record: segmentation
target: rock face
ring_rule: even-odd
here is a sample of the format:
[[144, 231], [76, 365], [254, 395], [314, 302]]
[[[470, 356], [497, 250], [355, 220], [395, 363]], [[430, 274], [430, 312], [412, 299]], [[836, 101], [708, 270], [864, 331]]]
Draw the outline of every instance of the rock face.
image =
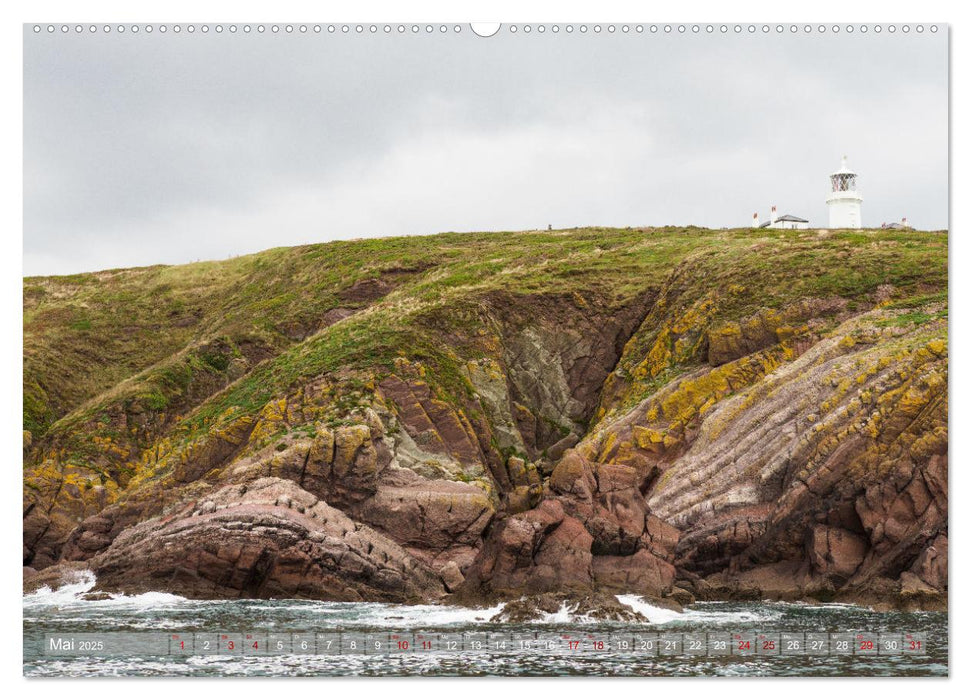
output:
[[151, 519], [124, 531], [106, 550], [87, 561], [102, 590], [131, 592], [170, 590], [195, 598], [250, 597], [312, 598], [345, 601], [363, 600], [410, 601], [434, 599], [446, 592], [438, 575], [391, 540], [358, 523], [287, 480], [265, 478], [243, 485], [224, 487], [206, 499], [165, 517]]
[[425, 479], [408, 470], [392, 468], [391, 473], [383, 480], [374, 496], [350, 511], [356, 518], [377, 528], [439, 573], [445, 586], [450, 590], [455, 590], [464, 578], [463, 572], [471, 563], [482, 542], [483, 533], [492, 521], [495, 513], [493, 503], [484, 491], [471, 485], [458, 482]]
[[[78, 407], [68, 414], [32, 404], [24, 439], [23, 563], [28, 581], [62, 581], [89, 567], [105, 591], [165, 590], [193, 597], [299, 597], [337, 600], [438, 601], [528, 600], [508, 608], [509, 618], [545, 611], [566, 598], [613, 615], [601, 596], [632, 592], [666, 605], [690, 604], [695, 598], [848, 600], [910, 609], [946, 606], [948, 559], [948, 384], [946, 237], [931, 235], [785, 233], [767, 242], [762, 233], [649, 230], [573, 238], [557, 258], [553, 233], [524, 259], [498, 264], [506, 249], [490, 247], [494, 277], [447, 262], [481, 254], [454, 241], [407, 265], [398, 249], [296, 288], [284, 280], [316, 280], [320, 251], [301, 251], [262, 281], [280, 287], [279, 318], [260, 317], [243, 333], [248, 317], [262, 312], [249, 293], [226, 300], [226, 319], [209, 318], [208, 298], [199, 299], [200, 338], [182, 330], [196, 323], [172, 306], [185, 346], [171, 357], [142, 356], [138, 372], [98, 365], [98, 382], [57, 389], [57, 405]], [[25, 390], [34, 404], [43, 398], [60, 355], [47, 353], [48, 328], [67, 338], [76, 309], [118, 308], [95, 291], [65, 311], [55, 301], [80, 293], [48, 280], [30, 290], [57, 289], [50, 313], [33, 302]], [[80, 356], [101, 357], [101, 348], [87, 347]]]
[[532, 510], [512, 516], [502, 521], [495, 529], [467, 575], [466, 584], [468, 591], [477, 593], [481, 591], [500, 597], [505, 597], [523, 592], [536, 593], [590, 590], [593, 580], [591, 547], [592, 538], [579, 521], [566, 515], [562, 506], [556, 500], [549, 500]]
[[[81, 522], [69, 536], [61, 552], [62, 561], [88, 561], [105, 589], [122, 591], [169, 590], [192, 596], [313, 597], [340, 600], [400, 600], [433, 599], [460, 586], [495, 512], [493, 500], [481, 487], [454, 481], [426, 478], [400, 466], [379, 417], [372, 413], [369, 423], [317, 430], [317, 435], [262, 450], [211, 474], [212, 487], [198, 482], [170, 490], [182, 498], [167, 505], [154, 487]], [[381, 562], [359, 561], [362, 551]], [[347, 542], [335, 543], [333, 529]], [[230, 543], [214, 552], [212, 543]], [[355, 579], [346, 585], [337, 585], [349, 577]]]
[[[632, 435], [630, 446], [604, 449], [604, 441], [590, 445], [588, 451], [642, 465], [649, 478], [657, 478], [650, 489], [646, 507], [680, 531], [674, 565], [696, 576], [714, 576], [715, 595], [782, 598], [852, 596], [872, 586], [885, 587], [891, 581], [892, 596], [899, 596], [908, 577], [920, 571], [942, 604], [947, 588], [935, 567], [924, 562], [936, 561], [947, 545], [930, 549], [939, 538], [946, 540], [946, 347], [899, 335], [887, 343], [887, 334], [877, 335], [858, 318], [841, 326], [841, 333], [817, 343], [795, 359], [723, 401], [714, 402], [678, 429], [677, 444], [666, 450], [662, 441], [637, 440], [637, 415], [649, 418], [658, 402], [665, 417], [679, 404], [674, 400], [693, 388], [684, 386], [688, 379], [654, 397], [619, 422], [620, 435]], [[704, 376], [692, 380], [696, 387], [704, 386]], [[702, 596], [713, 594], [707, 587], [697, 590]], [[650, 477], [651, 468], [659, 470], [660, 476]]]
[[633, 470], [609, 465], [590, 465], [572, 451], [559, 464], [550, 478], [551, 495], [536, 508], [508, 517], [494, 529], [468, 574], [463, 592], [468, 598], [475, 594], [503, 598], [520, 593], [532, 594], [600, 591], [631, 592], [658, 598], [671, 594], [676, 572], [672, 563], [679, 532], [648, 512], [643, 495], [638, 491]]
[[[689, 601], [694, 597], [873, 600], [902, 607], [940, 607], [946, 604], [947, 525], [946, 346], [919, 334], [883, 330], [864, 314], [845, 321], [831, 336], [794, 352], [783, 346], [766, 348], [770, 335], [755, 333], [765, 320], [746, 326], [749, 340], [718, 352], [717, 363], [664, 387], [563, 454], [548, 478], [546, 500], [536, 509], [515, 515], [495, 529], [465, 583], [487, 593], [599, 590], [631, 591]], [[549, 568], [550, 551], [560, 551], [559, 569]], [[843, 309], [833, 303], [805, 308]]]
[[819, 525], [814, 527], [808, 540], [810, 563], [813, 570], [826, 577], [838, 577], [844, 580], [848, 579], [858, 570], [866, 555], [868, 544], [865, 538], [842, 528]]
[[609, 308], [597, 300], [594, 308], [586, 299], [540, 295], [524, 301], [505, 294], [493, 294], [484, 303], [489, 313], [504, 330], [500, 356], [505, 370], [511, 414], [520, 437], [519, 443], [530, 459], [535, 460], [570, 433], [580, 433], [597, 405], [604, 381], [622, 353], [624, 344], [643, 317], [654, 295], [648, 291], [621, 308]]

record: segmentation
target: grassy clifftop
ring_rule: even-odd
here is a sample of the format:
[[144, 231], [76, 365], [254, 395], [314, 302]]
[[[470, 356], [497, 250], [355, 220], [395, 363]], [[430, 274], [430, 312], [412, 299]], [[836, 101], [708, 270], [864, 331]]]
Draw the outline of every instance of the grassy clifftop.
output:
[[[232, 356], [272, 357], [316, 334], [328, 312], [363, 309], [392, 290], [390, 297], [372, 312], [310, 340], [302, 351], [281, 359], [279, 381], [351, 364], [381, 364], [422, 339], [408, 336], [433, 314], [462, 326], [461, 309], [493, 290], [522, 295], [595, 294], [619, 305], [650, 289], [659, 289], [680, 267], [684, 273], [675, 282], [685, 300], [728, 292], [712, 311], [711, 320], [744, 316], [762, 307], [779, 308], [795, 298], [837, 295], [864, 303], [880, 284], [893, 284], [898, 301], [946, 290], [947, 235], [915, 232], [805, 232], [660, 228], [656, 229], [579, 229], [550, 232], [463, 234], [362, 240], [271, 250], [226, 261], [117, 270], [58, 277], [33, 277], [24, 279], [24, 428], [39, 439], [59, 420], [129, 379], [129, 393], [161, 409], [192, 371], [222, 371]], [[193, 351], [217, 340], [226, 340], [228, 347]], [[362, 280], [377, 280], [379, 284], [354, 288]]]

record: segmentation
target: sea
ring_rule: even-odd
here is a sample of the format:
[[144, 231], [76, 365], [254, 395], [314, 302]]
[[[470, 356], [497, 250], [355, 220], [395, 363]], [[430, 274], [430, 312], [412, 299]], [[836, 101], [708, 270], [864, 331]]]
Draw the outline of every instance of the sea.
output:
[[[642, 623], [593, 621], [562, 610], [526, 624], [490, 622], [503, 607], [472, 608], [444, 605], [407, 605], [286, 600], [192, 600], [165, 593], [91, 596], [93, 574], [55, 590], [44, 587], [23, 597], [23, 675], [30, 677], [92, 677], [391, 676], [800, 676], [831, 677], [874, 676], [948, 676], [948, 617], [941, 612], [879, 612], [855, 605], [764, 602], [699, 602], [679, 612], [655, 607], [634, 594], [618, 597], [649, 619]], [[218, 638], [221, 632], [246, 632], [257, 638], [315, 639], [322, 634], [364, 639], [427, 638], [508, 638], [512, 643], [504, 649], [421, 653], [415, 645], [410, 653], [270, 654], [266, 655], [173, 653], [166, 649], [52, 656], [47, 647], [52, 636], [96, 639], [100, 636], [188, 639]], [[589, 649], [590, 639], [689, 639], [776, 640], [780, 634], [800, 639], [825, 638], [920, 640], [920, 653], [730, 654], [649, 654], [608, 641], [606, 650]], [[515, 641], [585, 639], [574, 648], [568, 643], [545, 649]]]

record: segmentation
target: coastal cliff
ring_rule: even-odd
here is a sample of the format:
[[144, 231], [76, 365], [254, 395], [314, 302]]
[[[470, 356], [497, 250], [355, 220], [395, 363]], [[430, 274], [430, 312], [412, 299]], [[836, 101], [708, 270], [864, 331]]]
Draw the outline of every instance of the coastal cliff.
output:
[[278, 249], [225, 261], [24, 279], [24, 567], [28, 588], [89, 568], [105, 591], [169, 591], [191, 597], [294, 597], [345, 600], [480, 602], [545, 594], [635, 593], [681, 605], [695, 599], [837, 600], [905, 608], [942, 608], [947, 598], [948, 321], [946, 232], [591, 228], [574, 230], [374, 239]]

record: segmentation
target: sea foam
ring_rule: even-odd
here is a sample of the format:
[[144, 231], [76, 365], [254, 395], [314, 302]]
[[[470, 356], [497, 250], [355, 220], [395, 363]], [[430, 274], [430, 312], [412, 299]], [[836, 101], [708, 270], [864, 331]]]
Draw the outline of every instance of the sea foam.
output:
[[85, 596], [91, 592], [97, 582], [95, 574], [87, 569], [76, 573], [75, 579], [55, 589], [45, 585], [33, 592], [23, 596], [23, 606], [25, 610], [44, 608], [62, 608], [76, 606], [95, 608], [105, 608], [122, 607], [132, 609], [157, 609], [185, 603], [187, 599], [172, 594], [160, 592], [150, 592], [134, 595], [129, 595], [110, 593], [105, 598], [89, 599]]
[[653, 624], [661, 625], [685, 623], [701, 623], [708, 624], [762, 622], [775, 620], [781, 618], [783, 614], [781, 610], [768, 607], [751, 610], [739, 610], [707, 609], [706, 603], [697, 603], [692, 607], [680, 612], [654, 605], [638, 595], [626, 594], [616, 596], [621, 603], [629, 606], [646, 617]]

